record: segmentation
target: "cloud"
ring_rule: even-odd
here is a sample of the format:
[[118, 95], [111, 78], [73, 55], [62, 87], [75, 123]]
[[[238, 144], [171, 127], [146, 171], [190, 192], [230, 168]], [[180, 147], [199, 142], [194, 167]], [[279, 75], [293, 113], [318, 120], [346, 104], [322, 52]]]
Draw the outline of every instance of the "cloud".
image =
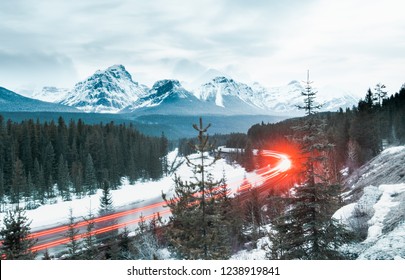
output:
[[78, 78], [72, 62], [69, 58], [64, 55], [58, 54], [47, 54], [38, 52], [22, 53], [12, 53], [0, 52], [0, 85], [14, 89], [23, 86], [36, 86], [47, 85], [64, 86], [68, 84], [73, 85]]
[[[30, 76], [35, 76], [37, 81], [49, 81], [45, 84], [54, 84], [60, 81], [60, 76], [73, 76], [76, 70], [80, 80], [96, 71], [117, 63], [124, 64], [140, 82], [151, 84], [157, 79], [189, 75], [211, 68], [234, 73], [238, 76], [245, 76], [268, 85], [280, 85], [295, 79], [303, 79], [308, 68], [314, 73], [314, 80], [323, 83], [341, 83], [360, 90], [381, 81], [397, 88], [404, 82], [397, 73], [404, 73], [405, 24], [402, 13], [403, 2], [395, 0], [378, 1], [374, 0], [338, 1], [312, 0], [308, 1], [292, 0], [281, 1], [271, 0], [204, 0], [198, 1], [176, 0], [167, 1], [161, 0], [148, 1], [134, 0], [85, 0], [81, 1], [47, 0], [39, 1], [16, 0], [0, 2], [0, 37], [5, 39], [0, 46], [1, 60], [7, 62], [5, 66], [21, 73], [37, 72], [19, 77], [20, 81], [31, 80]], [[46, 70], [50, 67], [58, 70], [62, 74], [54, 75]], [[19, 73], [7, 76], [8, 82]], [[11, 60], [17, 65], [13, 68]]]

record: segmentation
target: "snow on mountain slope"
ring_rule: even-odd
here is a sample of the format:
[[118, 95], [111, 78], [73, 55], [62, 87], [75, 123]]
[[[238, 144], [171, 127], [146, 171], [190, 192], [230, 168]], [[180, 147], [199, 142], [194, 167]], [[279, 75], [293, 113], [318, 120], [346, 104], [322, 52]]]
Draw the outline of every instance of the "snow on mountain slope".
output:
[[131, 107], [134, 109], [144, 107], [153, 107], [158, 106], [164, 102], [179, 100], [183, 100], [185, 99], [192, 98], [192, 95], [182, 87], [179, 81], [175, 80], [162, 80], [155, 83], [152, 88], [146, 96], [137, 100]]
[[[237, 109], [242, 113], [254, 107], [256, 111], [267, 114], [298, 115], [304, 114], [297, 107], [297, 105], [302, 105], [304, 99], [301, 94], [304, 89], [303, 85], [297, 81], [291, 81], [288, 85], [277, 87], [266, 88], [257, 83], [252, 84], [252, 86], [242, 83], [237, 82], [232, 79], [224, 77], [216, 77], [209, 82], [196, 89], [194, 93], [199, 99], [213, 103], [219, 107]], [[317, 102], [322, 105], [321, 111], [336, 111], [340, 108], [350, 108], [358, 103], [358, 100], [349, 93], [334, 87], [329, 86], [320, 89], [321, 94], [317, 96]]]
[[[290, 114], [299, 115], [303, 113], [297, 108], [297, 105], [302, 105], [304, 97], [300, 93], [304, 91], [303, 85], [299, 82], [295, 80], [284, 86], [266, 88], [255, 82], [252, 87], [258, 94], [256, 95], [262, 98], [260, 102], [270, 111], [282, 114]], [[329, 86], [318, 89], [314, 89], [317, 93], [315, 101], [323, 107], [319, 111], [337, 111], [341, 108], [350, 108], [358, 104], [358, 99], [356, 98], [350, 93], [332, 86]]]
[[120, 112], [123, 113], [129, 113], [133, 112], [137, 115], [154, 114], [171, 115], [169, 114], [178, 115], [190, 115], [198, 113], [207, 112], [214, 109], [207, 106], [190, 92], [184, 89], [179, 81], [175, 80], [160, 80], [162, 81], [157, 81], [147, 95], [139, 99], [132, 104]]
[[204, 84], [199, 88], [195, 91], [195, 95], [200, 99], [205, 101], [214, 102], [217, 106], [224, 107], [230, 107], [227, 101], [230, 103], [237, 101], [242, 101], [244, 106], [246, 105], [260, 108], [264, 108], [264, 107], [260, 99], [260, 95], [256, 92], [249, 86], [245, 84], [237, 82], [232, 79], [224, 77], [216, 77], [209, 82]]
[[114, 65], [104, 70], [100, 70], [85, 80], [76, 84], [74, 88], [65, 99], [61, 101], [61, 104], [72, 106], [84, 111], [88, 112], [111, 113], [115, 113], [132, 104], [137, 100], [147, 94], [147, 88], [133, 81], [131, 75], [128, 73], [123, 65]]
[[193, 93], [187, 90], [176, 80], [165, 80], [156, 82], [147, 96], [141, 98], [132, 105], [120, 112], [124, 113], [133, 112], [139, 115], [152, 114], [197, 115], [195, 114], [214, 115], [269, 115], [269, 112], [261, 109], [250, 102], [254, 94], [249, 86], [234, 81], [234, 80], [223, 77], [218, 77], [210, 82], [205, 84]]
[[70, 91], [69, 89], [65, 88], [50, 87], [48, 86], [49, 87], [44, 87], [40, 90], [35, 90], [32, 95], [31, 98], [47, 102], [58, 103], [65, 99], [68, 95]]
[[61, 112], [80, 112], [76, 109], [68, 106], [46, 102], [41, 101], [34, 99], [28, 98], [11, 91], [4, 88], [0, 87], [0, 112]]
[[346, 193], [345, 198], [350, 203], [337, 211], [333, 216], [358, 234], [362, 234], [364, 241], [344, 247], [343, 249], [357, 256], [358, 259], [405, 259], [405, 146], [388, 148], [360, 169], [348, 180], [348, 184], [352, 186], [350, 191]]

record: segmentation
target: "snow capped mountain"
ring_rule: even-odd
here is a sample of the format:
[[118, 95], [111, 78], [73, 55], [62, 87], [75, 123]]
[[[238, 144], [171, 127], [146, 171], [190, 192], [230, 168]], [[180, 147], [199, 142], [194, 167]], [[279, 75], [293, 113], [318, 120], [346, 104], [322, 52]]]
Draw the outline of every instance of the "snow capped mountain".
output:
[[[186, 90], [178, 80], [165, 80], [157, 81], [151, 89], [134, 81], [123, 65], [114, 65], [104, 70], [99, 70], [85, 80], [77, 83], [71, 91], [54, 87], [45, 87], [41, 90], [33, 93], [32, 97], [37, 99], [71, 106], [86, 112], [109, 113], [174, 114], [187, 115], [203, 114], [218, 115], [267, 115], [296, 116], [303, 115], [302, 111], [298, 110], [297, 105], [302, 105], [303, 101], [301, 94], [304, 88], [299, 81], [293, 81], [284, 86], [266, 88], [257, 83], [250, 85], [239, 82], [215, 70], [211, 69], [198, 79], [199, 85], [192, 90]], [[318, 89], [316, 101], [323, 106], [321, 111], [336, 111], [340, 108], [350, 108], [359, 101], [349, 93], [335, 87], [330, 86]]]
[[183, 88], [180, 82], [176, 80], [160, 80], [162, 81], [157, 81], [147, 95], [139, 99], [133, 104], [121, 111], [123, 113], [135, 112], [138, 114], [175, 114], [179, 115], [187, 114], [185, 115], [211, 111], [210, 110], [210, 106], [207, 106], [200, 100], [190, 92]]
[[[304, 113], [297, 109], [297, 105], [302, 105], [303, 99], [301, 93], [304, 89], [303, 85], [297, 81], [292, 81], [288, 85], [279, 87], [266, 88], [255, 82], [252, 86], [236, 81], [230, 78], [223, 76], [219, 76], [214, 78], [192, 91], [188, 91], [176, 80], [164, 80], [156, 82], [148, 94], [138, 100], [133, 104], [121, 111], [122, 113], [135, 112], [146, 114], [159, 114], [157, 113], [184, 115], [188, 114], [235, 115], [273, 115], [298, 116]], [[318, 103], [323, 105], [322, 111], [336, 111], [340, 108], [352, 107], [357, 104], [357, 99], [353, 97], [348, 93], [336, 88], [330, 87], [329, 88], [321, 89], [323, 94], [317, 98]], [[157, 108], [161, 106], [165, 108]]]
[[211, 81], [201, 86], [195, 93], [196, 96], [202, 100], [207, 101], [214, 101], [217, 106], [223, 107], [227, 107], [226, 98], [230, 101], [235, 98], [240, 100], [247, 104], [259, 107], [260, 104], [255, 104], [255, 93], [252, 88], [245, 84], [236, 82], [232, 79], [224, 77], [216, 77]]
[[147, 94], [147, 90], [146, 86], [140, 85], [132, 80], [132, 78], [123, 65], [114, 65], [104, 70], [99, 70], [94, 74], [85, 80], [76, 84], [73, 90], [69, 93], [67, 97], [59, 103], [71, 106], [87, 112], [110, 113], [115, 113], [132, 104], [137, 100]]
[[0, 87], [0, 111], [3, 112], [80, 112], [76, 109], [71, 107], [58, 104], [45, 102], [34, 99], [28, 98], [11, 91], [4, 88]]
[[163, 102], [175, 101], [175, 100], [191, 98], [193, 96], [188, 91], [183, 88], [179, 81], [175, 80], [162, 80], [156, 82], [153, 86], [148, 95], [140, 99], [132, 106], [134, 109], [138, 107], [152, 107], [160, 105]]
[[32, 95], [31, 98], [43, 101], [48, 102], [58, 103], [65, 99], [68, 95], [70, 90], [66, 88], [59, 88], [51, 86], [46, 86], [48, 87], [44, 87], [40, 90], [35, 90]]
[[[196, 97], [207, 102], [211, 102], [220, 107], [233, 109], [237, 109], [240, 112], [248, 113], [253, 107], [256, 113], [290, 115], [302, 115], [303, 113], [298, 110], [297, 105], [302, 105], [303, 99], [301, 93], [304, 89], [303, 85], [299, 82], [295, 80], [284, 86], [268, 88], [263, 87], [259, 83], [255, 83], [251, 86], [237, 82], [232, 79], [224, 77], [216, 77], [211, 81], [203, 85], [195, 91]], [[319, 90], [323, 95], [317, 95], [317, 100], [322, 106], [321, 111], [336, 111], [340, 108], [352, 107], [357, 104], [358, 100], [349, 93], [343, 91], [343, 90], [332, 87], [326, 87]]]
[[[266, 88], [255, 82], [252, 87], [260, 99], [259, 102], [268, 110], [276, 114], [287, 114], [300, 115], [303, 113], [296, 107], [303, 104], [303, 98], [300, 92], [304, 91], [304, 86], [299, 82], [293, 79], [288, 85], [277, 87]], [[340, 108], [344, 109], [348, 107], [350, 108], [358, 103], [358, 99], [351, 94], [335, 87], [329, 86], [313, 90], [317, 91], [316, 102], [322, 106], [321, 111], [336, 111]]]
[[323, 104], [322, 111], [337, 111], [339, 107], [343, 109], [348, 108], [352, 108], [355, 104], [357, 107], [359, 99], [352, 95], [354, 94], [334, 86], [325, 86], [321, 88], [320, 87], [319, 92], [323, 94], [319, 96], [320, 103]]
[[267, 109], [273, 112], [283, 114], [287, 114], [292, 112], [295, 114], [299, 113], [295, 105], [302, 104], [301, 93], [303, 89], [302, 85], [297, 81], [293, 80], [288, 85], [278, 87], [266, 88], [257, 83], [253, 83], [253, 89], [257, 92], [261, 102]]

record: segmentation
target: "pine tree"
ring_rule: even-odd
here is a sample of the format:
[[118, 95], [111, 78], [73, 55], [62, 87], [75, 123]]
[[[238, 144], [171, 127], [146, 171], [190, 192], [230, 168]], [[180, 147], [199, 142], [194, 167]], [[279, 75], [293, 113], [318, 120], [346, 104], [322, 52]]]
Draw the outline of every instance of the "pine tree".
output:
[[84, 184], [87, 189], [89, 195], [91, 195], [95, 193], [96, 191], [97, 180], [96, 178], [94, 166], [92, 157], [89, 153], [87, 156], [85, 168], [85, 172], [84, 176], [85, 176]]
[[198, 133], [197, 143], [193, 147], [197, 154], [195, 158], [186, 157], [188, 166], [193, 169], [194, 175], [194, 181], [189, 182], [183, 181], [176, 175], [175, 178], [175, 196], [169, 200], [163, 193], [163, 197], [171, 211], [172, 215], [170, 221], [168, 231], [168, 242], [174, 247], [180, 258], [193, 259], [213, 259], [222, 258], [223, 254], [227, 254], [230, 250], [223, 250], [226, 246], [230, 247], [229, 241], [223, 237], [223, 231], [220, 224], [223, 220], [220, 209], [219, 211], [220, 203], [216, 200], [220, 194], [220, 181], [215, 181], [210, 173], [207, 169], [216, 162], [219, 157], [217, 155], [210, 161], [207, 154], [213, 150], [213, 145], [209, 142], [209, 138], [206, 133], [210, 125], [204, 127], [201, 118], [199, 125], [194, 124], [193, 127]]
[[55, 198], [54, 182], [52, 174], [51, 174], [48, 179], [47, 183], [46, 184], [46, 188], [47, 198], [50, 199]]
[[130, 259], [134, 259], [134, 250], [130, 236], [129, 237], [130, 233], [127, 227], [124, 227], [123, 232], [119, 234], [118, 241], [118, 246], [120, 250], [120, 259], [125, 259], [129, 260]]
[[22, 161], [18, 159], [13, 163], [12, 183], [11, 202], [14, 203], [19, 203], [21, 195], [26, 187], [26, 178]]
[[85, 192], [83, 188], [83, 167], [80, 161], [74, 161], [72, 165], [71, 173], [72, 181], [75, 191], [76, 197], [80, 198], [81, 197], [83, 196]]
[[71, 200], [70, 185], [71, 184], [68, 165], [67, 161], [65, 161], [63, 155], [61, 154], [59, 158], [58, 165], [58, 176], [57, 183], [59, 191], [64, 201], [66, 201]]
[[250, 189], [248, 193], [247, 199], [244, 205], [245, 211], [245, 220], [247, 224], [249, 231], [251, 231], [251, 238], [255, 245], [257, 240], [263, 235], [262, 228], [263, 222], [263, 216], [261, 208], [264, 204], [264, 200], [260, 196], [259, 192], [255, 189]]
[[4, 179], [4, 173], [2, 168], [0, 166], [0, 212], [3, 212], [5, 204], [5, 196]]
[[43, 255], [42, 260], [51, 260], [51, 257], [49, 253], [49, 249], [48, 251], [47, 247]]
[[[100, 198], [100, 203], [99, 210], [98, 212], [99, 216], [104, 216], [112, 213], [114, 209], [113, 204], [112, 196], [110, 190], [110, 186], [109, 181], [105, 180], [102, 184], [102, 195]], [[105, 233], [99, 234], [97, 235], [97, 239], [103, 242], [110, 242], [115, 236], [118, 232], [117, 230], [113, 230]], [[99, 224], [100, 228], [111, 226], [115, 224], [117, 222], [114, 220], [110, 220], [100, 223]], [[114, 250], [117, 248], [113, 248]]]
[[33, 180], [35, 187], [34, 196], [38, 199], [43, 203], [45, 199], [46, 195], [46, 185], [44, 177], [44, 172], [42, 166], [41, 167], [37, 158], [35, 158], [34, 163], [34, 173]]
[[99, 215], [102, 216], [112, 213], [114, 208], [113, 206], [113, 202], [112, 197], [110, 190], [110, 185], [108, 181], [106, 180], [105, 180], [102, 185], [102, 195], [100, 198], [100, 204], [99, 211]]
[[97, 259], [97, 252], [96, 239], [94, 235], [95, 224], [94, 221], [94, 216], [91, 211], [91, 208], [88, 215], [88, 216], [83, 219], [86, 221], [87, 226], [86, 227], [86, 232], [84, 238], [84, 258], [88, 260]]
[[173, 198], [169, 199], [163, 194], [163, 198], [171, 210], [171, 215], [169, 225], [167, 230], [168, 240], [171, 246], [173, 246], [180, 258], [193, 259], [200, 259], [204, 254], [204, 250], [202, 246], [201, 214], [200, 207], [198, 204], [199, 200], [197, 197], [198, 189], [195, 184], [184, 182], [176, 175], [174, 180], [175, 186], [175, 194]]
[[81, 248], [81, 243], [79, 239], [78, 240], [79, 231], [76, 227], [77, 223], [75, 218], [73, 215], [73, 211], [71, 208], [69, 211], [69, 215], [68, 219], [69, 219], [68, 229], [65, 235], [68, 239], [69, 241], [66, 245], [68, 252], [70, 256], [68, 257], [71, 259], [78, 259], [79, 257], [79, 252]]
[[168, 162], [167, 158], [168, 146], [168, 141], [163, 132], [162, 133], [160, 140], [160, 156], [162, 163], [162, 168], [163, 174], [167, 175], [168, 173]]
[[32, 179], [31, 172], [28, 173], [27, 182], [25, 186], [24, 194], [26, 205], [26, 210], [33, 209], [34, 205], [33, 200], [35, 197], [35, 195], [33, 198], [34, 188], [34, 184]]
[[210, 191], [211, 198], [210, 202], [212, 215], [210, 215], [212, 227], [209, 233], [209, 246], [211, 253], [210, 259], [228, 259], [232, 253], [239, 245], [239, 238], [242, 231], [243, 222], [241, 214], [240, 216], [235, 208], [229, 195], [231, 191], [228, 187], [225, 171], [223, 169], [223, 176], [219, 184], [219, 186], [215, 185], [214, 190]]
[[55, 159], [54, 149], [51, 143], [49, 142], [45, 148], [42, 165], [43, 165], [44, 173], [44, 179], [47, 185], [46, 184], [47, 193], [48, 197], [52, 197], [54, 196], [53, 187], [54, 181], [53, 183], [53, 178], [55, 178], [53, 170], [55, 165], [56, 164]]
[[156, 237], [153, 233], [150, 227], [146, 222], [142, 214], [136, 231], [134, 242], [136, 247], [134, 255], [136, 259], [147, 260], [158, 260], [158, 254], [159, 246], [158, 241]]
[[338, 250], [345, 240], [346, 232], [331, 217], [338, 208], [340, 185], [332, 184], [325, 169], [327, 159], [324, 154], [333, 147], [326, 139], [324, 131], [324, 124], [315, 111], [320, 107], [315, 104], [315, 93], [312, 89], [308, 74], [305, 90], [303, 93], [305, 106], [299, 107], [305, 110], [306, 115], [301, 126], [294, 128], [295, 132], [294, 139], [300, 145], [303, 163], [302, 183], [294, 189], [294, 195], [291, 199], [291, 204], [286, 211], [285, 215], [275, 220], [273, 229], [277, 232], [272, 233], [271, 239], [274, 247], [270, 256], [285, 259], [340, 259], [344, 257]]
[[8, 211], [3, 221], [4, 227], [0, 232], [1, 239], [3, 241], [0, 248], [0, 253], [4, 258], [9, 260], [18, 259], [23, 260], [34, 259], [37, 253], [30, 250], [36, 244], [36, 240], [30, 239], [29, 236], [31, 234], [30, 230], [30, 226], [31, 222], [29, 222], [22, 209], [17, 207], [14, 211]]
[[375, 102], [376, 100], [378, 105], [382, 106], [383, 102], [383, 100], [387, 98], [387, 94], [386, 87], [384, 84], [378, 83], [375, 87]]

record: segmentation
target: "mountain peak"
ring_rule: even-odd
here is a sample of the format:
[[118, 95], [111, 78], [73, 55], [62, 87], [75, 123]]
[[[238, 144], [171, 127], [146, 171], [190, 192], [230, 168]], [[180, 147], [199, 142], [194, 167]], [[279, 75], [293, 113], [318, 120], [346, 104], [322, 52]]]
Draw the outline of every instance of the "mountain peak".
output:
[[130, 74], [122, 64], [117, 64], [113, 65], [104, 70], [99, 70], [93, 75], [110, 75], [115, 78], [118, 79], [122, 78], [133, 81], [132, 80], [132, 76]]
[[215, 77], [212, 81], [216, 83], [230, 83], [234, 82], [234, 80], [226, 77], [224, 76], [217, 76], [219, 77]]
[[133, 81], [131, 75], [128, 73], [123, 65], [118, 64], [109, 67], [104, 70], [98, 70], [84, 81], [77, 83], [72, 91], [61, 103], [67, 105], [73, 106], [87, 112], [107, 112], [112, 113], [117, 112], [126, 107], [132, 104], [141, 97], [145, 96], [147, 92], [146, 88]]
[[152, 87], [152, 89], [156, 89], [164, 88], [165, 91], [168, 91], [175, 87], [181, 87], [181, 83], [177, 80], [167, 79], [163, 79], [165, 80], [160, 80], [154, 83], [154, 84]]
[[158, 96], [166, 94], [169, 94], [181, 92], [183, 89], [180, 82], [177, 80], [166, 79], [162, 80], [156, 81], [152, 88], [151, 92], [154, 92], [155, 95]]
[[112, 71], [117, 70], [122, 71], [126, 71], [125, 67], [123, 66], [125, 65], [119, 64], [115, 64], [111, 66], [106, 69], [108, 71]]
[[166, 79], [157, 81], [145, 96], [140, 98], [135, 102], [131, 105], [125, 108], [122, 112], [132, 112], [138, 109], [147, 110], [153, 107], [161, 106], [165, 107], [169, 104], [181, 107], [182, 106], [177, 105], [185, 101], [189, 107], [188, 101], [192, 102], [196, 101], [196, 97], [191, 93], [184, 89], [179, 81], [170, 79]]

